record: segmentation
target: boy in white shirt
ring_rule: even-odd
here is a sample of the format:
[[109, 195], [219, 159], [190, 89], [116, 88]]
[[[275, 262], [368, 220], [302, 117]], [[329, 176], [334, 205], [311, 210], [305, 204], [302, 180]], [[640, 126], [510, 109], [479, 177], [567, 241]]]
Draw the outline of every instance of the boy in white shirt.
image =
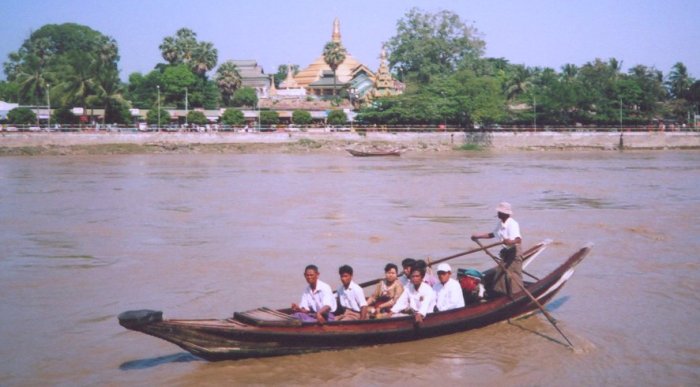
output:
[[361, 319], [363, 320], [367, 318], [367, 304], [363, 289], [352, 280], [353, 274], [353, 269], [348, 265], [344, 265], [339, 268], [340, 279], [342, 284], [337, 290], [339, 304], [344, 310], [343, 314], [336, 316], [336, 320], [340, 321], [345, 320], [356, 320]]

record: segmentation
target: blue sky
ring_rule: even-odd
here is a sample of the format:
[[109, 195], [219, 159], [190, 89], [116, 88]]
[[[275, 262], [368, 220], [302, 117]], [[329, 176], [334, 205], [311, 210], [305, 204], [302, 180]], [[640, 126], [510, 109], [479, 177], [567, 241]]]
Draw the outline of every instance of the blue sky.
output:
[[234, 1], [128, 0], [0, 0], [0, 61], [6, 61], [8, 53], [16, 51], [31, 32], [46, 24], [72, 22], [86, 25], [116, 39], [121, 55], [120, 66], [123, 80], [132, 72], [146, 73], [162, 60], [158, 48], [164, 37], [174, 34], [178, 28], [187, 27], [196, 32], [199, 40], [212, 42], [219, 52], [219, 63], [229, 59], [256, 59], [267, 73], [275, 73], [279, 64], [294, 63], [304, 67], [319, 56], [323, 46], [330, 38], [333, 18], [340, 18], [343, 43], [353, 56], [373, 69], [378, 67], [381, 44], [396, 34], [396, 23], [412, 6], [431, 12], [449, 9], [477, 28], [486, 42], [486, 56], [503, 57], [513, 63], [559, 69], [566, 63], [581, 65], [596, 58], [622, 60], [624, 70], [638, 64], [655, 67], [667, 75], [675, 62], [683, 61], [692, 77], [700, 78], [700, 0], [694, 0], [590, 0], [586, 1], [572, 0], [466, 0], [460, 1], [438, 0], [351, 0], [291, 0], [283, 1], [261, 0]]

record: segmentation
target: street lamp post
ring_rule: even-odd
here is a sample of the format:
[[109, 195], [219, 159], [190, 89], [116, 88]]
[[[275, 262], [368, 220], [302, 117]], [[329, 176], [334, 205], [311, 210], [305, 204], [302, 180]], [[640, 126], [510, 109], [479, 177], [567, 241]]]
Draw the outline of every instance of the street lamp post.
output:
[[534, 111], [533, 121], [534, 131], [538, 130], [537, 129], [536, 118], [536, 99], [533, 95], [533, 113]]
[[47, 83], [47, 100], [48, 116], [47, 127], [47, 131], [50, 131], [51, 108], [50, 101], [50, 84]]
[[185, 108], [186, 112], [185, 121], [186, 129], [188, 126], [188, 90], [189, 89], [185, 88], [186, 95], [185, 96]]
[[[446, 113], [447, 112], [443, 111], [443, 129], [446, 130], [447, 130], [446, 119]], [[444, 105], [444, 109], [448, 108], [447, 107], [447, 101], [446, 96], [444, 92], [440, 92], [443, 97]]]
[[160, 87], [161, 86], [157, 85], [157, 127], [157, 131], [160, 131]]
[[623, 130], [622, 125], [622, 99], [620, 96], [619, 118], [620, 122], [620, 132], [624, 131]]

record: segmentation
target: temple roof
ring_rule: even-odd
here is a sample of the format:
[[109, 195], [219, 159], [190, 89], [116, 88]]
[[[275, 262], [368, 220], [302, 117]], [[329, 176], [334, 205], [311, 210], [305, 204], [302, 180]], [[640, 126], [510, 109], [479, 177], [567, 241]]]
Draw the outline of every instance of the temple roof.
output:
[[[307, 87], [321, 78], [324, 71], [332, 71], [325, 61], [322, 54], [307, 67], [299, 71], [294, 78], [299, 87]], [[340, 64], [336, 70], [336, 74], [339, 83], [346, 83], [350, 81], [359, 70], [364, 70], [371, 78], [375, 75], [369, 68], [358, 61], [347, 51], [345, 60]], [[331, 40], [340, 43], [340, 29], [338, 19], [336, 18], [333, 25], [333, 30]]]

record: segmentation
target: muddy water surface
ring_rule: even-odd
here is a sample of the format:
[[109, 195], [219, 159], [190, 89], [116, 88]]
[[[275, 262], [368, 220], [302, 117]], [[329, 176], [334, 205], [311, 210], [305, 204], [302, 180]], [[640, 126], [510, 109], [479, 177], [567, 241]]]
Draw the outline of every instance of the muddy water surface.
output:
[[[276, 384], [307, 385], [334, 381], [340, 385], [424, 385], [433, 381], [465, 384], [576, 385], [697, 385], [700, 375], [700, 242], [700, 152], [555, 152], [444, 154], [406, 154], [399, 158], [357, 159], [344, 154], [145, 155], [0, 158], [0, 385], [163, 385]], [[594, 242], [594, 250], [548, 308], [577, 348], [572, 352], [555, 341], [561, 340], [543, 316], [494, 325], [480, 330], [417, 342], [299, 356], [214, 363], [200, 361], [172, 344], [119, 327], [116, 317], [123, 310], [147, 308], [164, 310], [166, 317], [222, 317], [259, 306], [284, 307], [296, 302], [304, 286], [303, 267], [312, 261], [321, 267], [321, 278], [337, 287], [337, 267], [348, 262], [354, 267], [358, 282], [382, 276], [382, 266], [408, 256], [439, 258], [475, 247], [468, 237], [473, 231], [488, 231], [495, 225], [495, 204], [503, 199], [512, 202], [527, 245], [549, 237], [556, 242], [527, 269], [542, 275], [587, 242]], [[490, 267], [487, 256], [468, 256], [452, 266], [485, 269]]]

